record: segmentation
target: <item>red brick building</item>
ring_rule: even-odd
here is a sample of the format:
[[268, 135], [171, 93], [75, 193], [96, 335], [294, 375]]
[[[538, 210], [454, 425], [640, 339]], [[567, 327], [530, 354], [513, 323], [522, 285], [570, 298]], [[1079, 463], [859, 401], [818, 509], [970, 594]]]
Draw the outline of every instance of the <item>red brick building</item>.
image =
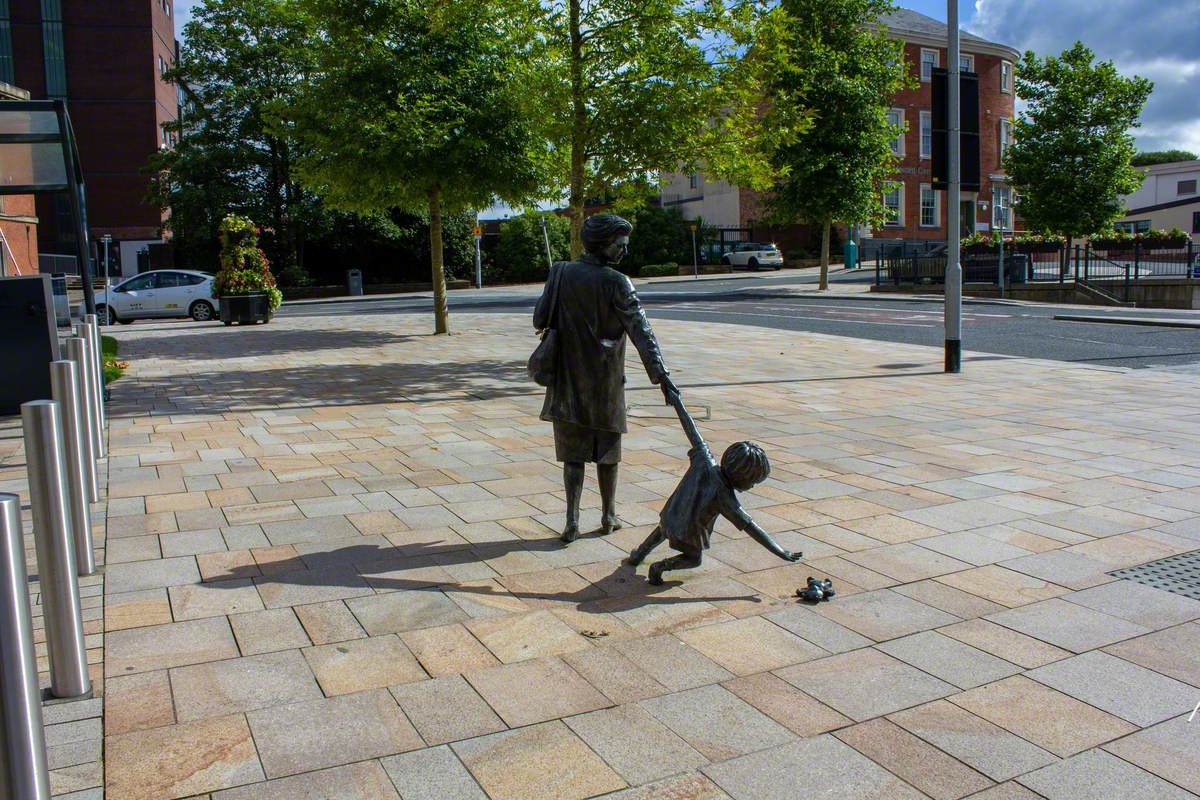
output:
[[[0, 195], [0, 276], [28, 275], [38, 272], [38, 220], [35, 207], [35, 198], [31, 195]], [[28, 93], [0, 80], [0, 102], [7, 100], [28, 100]]]
[[[139, 251], [161, 240], [162, 213], [145, 199], [149, 187], [148, 160], [160, 148], [173, 144], [161, 127], [179, 116], [176, 88], [161, 77], [173, 62], [175, 50], [173, 0], [0, 0], [0, 71], [10, 70], [13, 82], [28, 89], [33, 99], [66, 99], [78, 144], [87, 190], [87, 217], [94, 254], [103, 252], [96, 245], [104, 234], [112, 236], [110, 263], [114, 274], [136, 274]], [[49, 254], [74, 254], [75, 247], [66, 198], [47, 195], [37, 198], [40, 250]]]
[[[910, 71], [920, 81], [917, 88], [900, 92], [893, 100], [890, 113], [895, 123], [908, 127], [905, 134], [897, 138], [894, 149], [898, 157], [898, 189], [884, 198], [893, 213], [891, 222], [873, 229], [859, 228], [859, 240], [943, 241], [947, 235], [948, 209], [944, 208], [946, 194], [930, 189], [932, 177], [931, 67], [946, 66], [946, 24], [908, 9], [898, 9], [883, 19], [891, 36], [904, 41], [904, 57]], [[962, 32], [962, 68], [979, 75], [981, 191], [962, 193], [962, 234], [992, 229], [1000, 221], [992, 204], [993, 176], [1002, 176], [1001, 151], [1011, 136], [1015, 97], [1014, 64], [1019, 55], [1015, 49]], [[665, 205], [679, 205], [686, 218], [702, 217], [708, 224], [740, 230], [742, 238], [775, 240], [783, 249], [812, 248], [820, 233], [808, 226], [791, 226], [785, 229], [772, 229], [757, 222], [762, 216], [763, 198], [758, 193], [699, 175], [667, 175], [662, 197]], [[1011, 229], [1011, 216], [1004, 224]]]

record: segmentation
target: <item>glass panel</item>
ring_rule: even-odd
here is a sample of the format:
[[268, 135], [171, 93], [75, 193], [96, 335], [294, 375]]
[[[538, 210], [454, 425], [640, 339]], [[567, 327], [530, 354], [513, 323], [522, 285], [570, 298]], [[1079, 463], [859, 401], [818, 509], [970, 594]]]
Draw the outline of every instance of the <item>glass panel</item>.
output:
[[7, 9], [5, 5], [6, 0], [0, 0], [0, 81], [11, 84], [15, 82], [12, 52], [11, 30], [9, 21], [7, 17]]
[[61, 186], [67, 184], [67, 177], [61, 144], [56, 143], [46, 144], [0, 144], [0, 186]]
[[186, 276], [179, 273], [171, 272], [164, 272], [159, 274], [159, 281], [158, 288], [174, 288], [187, 285]]
[[145, 274], [132, 279], [121, 286], [122, 291], [138, 291], [154, 288], [156, 274]]
[[48, 134], [57, 135], [59, 131], [57, 114], [52, 111], [6, 111], [0, 105], [0, 134]]

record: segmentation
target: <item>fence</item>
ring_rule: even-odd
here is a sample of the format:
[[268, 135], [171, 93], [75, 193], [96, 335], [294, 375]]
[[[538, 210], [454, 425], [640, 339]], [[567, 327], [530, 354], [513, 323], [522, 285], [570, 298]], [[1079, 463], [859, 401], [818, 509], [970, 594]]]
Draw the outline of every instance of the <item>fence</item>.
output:
[[1135, 298], [1138, 288], [1148, 282], [1159, 284], [1186, 282], [1191, 283], [1200, 277], [1196, 245], [1190, 241], [1180, 248], [1148, 247], [1140, 242], [1118, 247], [1076, 248], [1075, 259], [1075, 281], [1123, 302], [1130, 302]]

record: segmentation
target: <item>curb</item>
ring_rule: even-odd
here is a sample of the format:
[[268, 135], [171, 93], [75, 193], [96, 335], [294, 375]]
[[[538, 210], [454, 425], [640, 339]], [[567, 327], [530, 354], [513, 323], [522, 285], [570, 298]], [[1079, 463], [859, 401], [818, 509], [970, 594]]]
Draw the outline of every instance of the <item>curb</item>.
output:
[[1200, 319], [1166, 318], [1143, 317], [1139, 318], [1129, 317], [1115, 317], [1062, 314], [1063, 315], [1054, 315], [1053, 320], [1106, 324], [1167, 327], [1200, 329]]

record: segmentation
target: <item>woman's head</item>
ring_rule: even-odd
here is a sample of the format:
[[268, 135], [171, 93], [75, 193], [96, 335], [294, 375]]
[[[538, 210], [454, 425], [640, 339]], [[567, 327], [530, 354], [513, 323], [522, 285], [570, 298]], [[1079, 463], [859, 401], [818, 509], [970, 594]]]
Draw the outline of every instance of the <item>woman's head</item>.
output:
[[628, 238], [633, 228], [632, 224], [617, 215], [609, 214], [600, 214], [589, 217], [584, 221], [582, 229], [582, 239], [585, 250], [589, 253], [604, 257], [609, 263], [618, 263], [627, 252]]
[[742, 441], [729, 446], [722, 456], [721, 469], [729, 482], [736, 490], [743, 491], [749, 489], [766, 479], [770, 473], [770, 464], [764, 449], [752, 442]]

